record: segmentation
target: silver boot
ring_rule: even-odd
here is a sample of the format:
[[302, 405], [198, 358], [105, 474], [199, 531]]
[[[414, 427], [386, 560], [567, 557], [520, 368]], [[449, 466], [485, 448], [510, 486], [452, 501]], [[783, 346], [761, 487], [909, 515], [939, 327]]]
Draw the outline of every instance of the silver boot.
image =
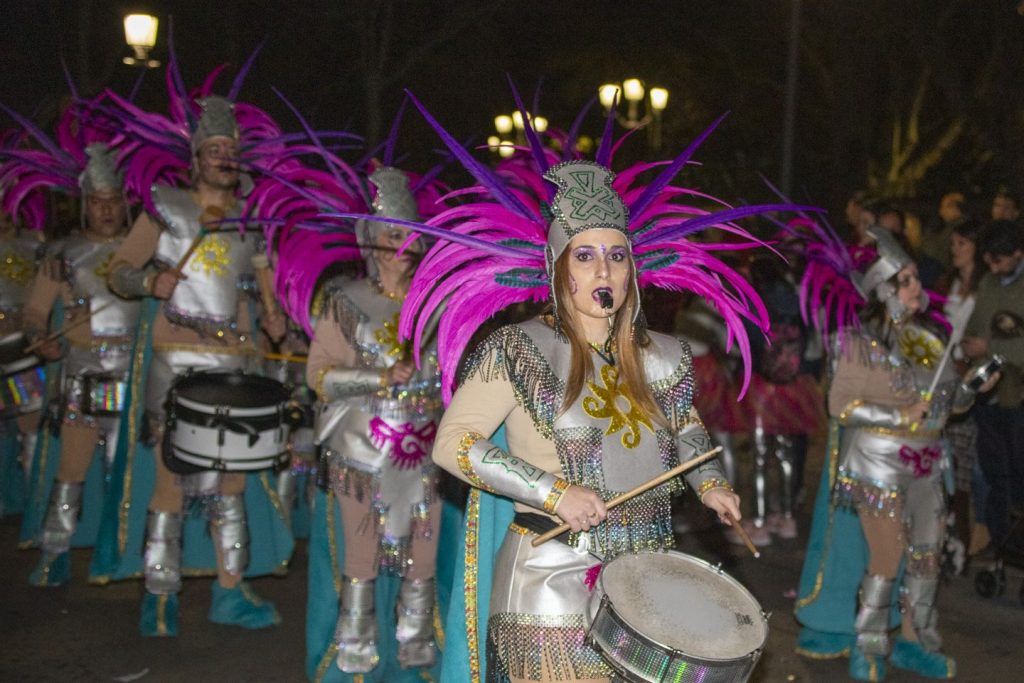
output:
[[374, 606], [375, 592], [375, 579], [361, 580], [344, 576], [335, 636], [338, 649], [336, 664], [341, 671], [348, 673], [365, 673], [374, 669], [380, 660], [376, 644], [377, 630]]
[[241, 575], [247, 567], [249, 559], [249, 538], [243, 495], [233, 495], [231, 496], [218, 496], [209, 506], [209, 518], [212, 534], [220, 550], [224, 570], [231, 575]]
[[905, 611], [905, 617], [910, 619], [919, 642], [924, 649], [930, 652], [940, 652], [942, 645], [942, 639], [937, 628], [938, 614], [935, 604], [935, 600], [939, 581], [938, 577], [931, 578], [907, 574], [904, 578], [902, 589], [903, 606]]
[[144, 558], [146, 591], [156, 595], [177, 594], [181, 589], [182, 514], [162, 511], [150, 511], [147, 520], [147, 537]]
[[280, 501], [286, 524], [291, 528], [293, 514], [297, 493], [297, 480], [295, 474], [289, 469], [284, 469], [277, 476], [277, 482], [276, 491]]
[[765, 527], [767, 515], [767, 467], [770, 454], [769, 436], [764, 430], [761, 420], [757, 417], [752, 442], [754, 453], [755, 515], [752, 521], [757, 528]]
[[860, 608], [856, 616], [855, 627], [857, 634], [857, 646], [864, 655], [885, 656], [889, 654], [889, 616], [895, 579], [866, 574], [862, 580], [860, 591]]
[[433, 622], [433, 613], [435, 593], [435, 582], [433, 578], [416, 580], [406, 578], [401, 582], [397, 610], [396, 638], [399, 644], [398, 656], [400, 665], [404, 668], [419, 667], [431, 667], [436, 661]]
[[48, 555], [58, 555], [69, 551], [72, 537], [77, 527], [81, 507], [83, 487], [83, 482], [66, 482], [56, 481], [52, 486], [48, 507], [41, 534], [40, 545], [43, 552]]
[[30, 480], [31, 474], [32, 466], [38, 440], [38, 432], [31, 432], [20, 435], [21, 454], [19, 459], [22, 466], [26, 482]]

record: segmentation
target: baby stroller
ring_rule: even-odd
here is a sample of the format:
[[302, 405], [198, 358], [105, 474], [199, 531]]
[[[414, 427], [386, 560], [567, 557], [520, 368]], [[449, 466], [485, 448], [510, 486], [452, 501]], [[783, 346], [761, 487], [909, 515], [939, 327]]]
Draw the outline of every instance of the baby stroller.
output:
[[[1007, 582], [1005, 565], [1024, 569], [1024, 511], [1016, 511], [1013, 516], [1009, 533], [997, 550], [997, 559], [987, 568], [979, 570], [975, 576], [974, 586], [977, 593], [984, 598], [1000, 597], [1005, 593]], [[1018, 595], [1020, 602], [1024, 606], [1024, 582], [1023, 580]]]

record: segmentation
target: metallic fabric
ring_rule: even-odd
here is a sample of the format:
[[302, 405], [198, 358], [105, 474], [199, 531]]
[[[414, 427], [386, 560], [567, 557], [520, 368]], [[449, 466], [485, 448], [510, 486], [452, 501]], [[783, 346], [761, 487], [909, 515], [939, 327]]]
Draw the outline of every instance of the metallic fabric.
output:
[[52, 487], [46, 515], [41, 533], [40, 546], [44, 553], [55, 555], [66, 552], [70, 549], [71, 538], [77, 526], [82, 500], [83, 483], [56, 481]]
[[42, 242], [26, 234], [5, 238], [0, 247], [0, 330], [4, 333], [14, 332], [21, 329], [22, 309], [27, 299], [29, 287], [36, 272], [38, 264], [44, 250]]
[[458, 459], [460, 467], [471, 481], [488, 491], [500, 494], [539, 509], [545, 509], [545, 505], [558, 480], [556, 476], [521, 459], [507, 453], [477, 433], [471, 440], [464, 436], [460, 445]]
[[[187, 278], [178, 282], [171, 297], [164, 304], [164, 313], [171, 322], [190, 327], [208, 335], [220, 333], [227, 335], [235, 330], [239, 297], [253, 275], [252, 256], [260, 252], [256, 234], [245, 234], [223, 228], [207, 233], [182, 270]], [[173, 268], [188, 250], [202, 228], [200, 221], [203, 210], [188, 191], [158, 185], [153, 187], [153, 199], [163, 226], [153, 260]], [[226, 212], [226, 217], [237, 217], [238, 211], [233, 209]]]
[[589, 161], [572, 161], [552, 166], [543, 177], [559, 187], [550, 206], [554, 219], [548, 232], [548, 262], [549, 272], [572, 238], [583, 231], [593, 229], [611, 229], [620, 232], [629, 238], [629, 212], [619, 195], [611, 186], [616, 175], [605, 167]]
[[[122, 237], [99, 242], [80, 236], [66, 238], [61, 244], [57, 256], [61, 260], [63, 276], [70, 286], [72, 298], [77, 303], [88, 306], [88, 310], [93, 313], [89, 320], [89, 326], [94, 338], [109, 339], [115, 342], [130, 343], [137, 326], [141, 308], [140, 302], [136, 300], [126, 300], [114, 294], [108, 286], [107, 281], [113, 256], [122, 242]], [[126, 367], [127, 360], [120, 362], [119, 370]], [[127, 358], [128, 348], [123, 353]]]
[[226, 353], [218, 353], [211, 350], [204, 349], [192, 351], [154, 351], [152, 358], [146, 383], [145, 404], [147, 413], [162, 424], [166, 413], [165, 404], [171, 386], [176, 378], [190, 371], [199, 372], [207, 370], [246, 370], [249, 365], [249, 360], [245, 355]]
[[219, 96], [208, 96], [197, 101], [202, 111], [194, 131], [191, 131], [190, 142], [192, 154], [197, 155], [204, 142], [212, 137], [227, 137], [237, 141], [240, 137], [240, 132], [234, 110], [234, 104], [226, 98]]
[[290, 528], [297, 495], [297, 479], [291, 468], [280, 471], [277, 475], [276, 492], [281, 504], [281, 508], [285, 518], [285, 522]]
[[180, 514], [161, 511], [149, 511], [147, 519], [147, 536], [144, 557], [145, 588], [147, 592], [158, 595], [178, 593], [181, 589], [182, 516]]
[[104, 143], [95, 142], [86, 146], [85, 153], [88, 158], [84, 169], [77, 180], [83, 195], [87, 195], [98, 191], [110, 191], [120, 193], [123, 188], [123, 173], [118, 171], [116, 156]]
[[860, 607], [855, 620], [855, 626], [857, 633], [857, 646], [865, 655], [886, 656], [889, 651], [889, 615], [895, 579], [866, 574], [862, 580], [860, 590]]
[[537, 680], [541, 678], [541, 667], [546, 664], [556, 680], [609, 676], [610, 670], [597, 652], [585, 644], [586, 621], [585, 616], [590, 593], [583, 579], [595, 560], [590, 555], [579, 553], [562, 543], [552, 542], [534, 548], [531, 543], [536, 534], [507, 533], [496, 559], [488, 625], [488, 649], [490, 674], [497, 672], [510, 676]]
[[223, 567], [227, 573], [237, 576], [242, 574], [248, 565], [249, 557], [249, 536], [243, 495], [233, 495], [231, 496], [217, 496], [209, 507], [209, 518], [211, 529], [221, 551]]
[[929, 577], [912, 575], [908, 573], [904, 577], [901, 592], [905, 612], [911, 620], [919, 642], [928, 652], [937, 652], [941, 650], [942, 640], [937, 628], [938, 614], [935, 603], [939, 580], [937, 575]]
[[374, 605], [375, 579], [362, 580], [345, 576], [343, 579], [335, 637], [338, 649], [336, 664], [341, 671], [348, 673], [363, 673], [371, 671], [379, 663], [379, 656], [376, 644], [377, 631]]
[[400, 585], [397, 610], [396, 638], [399, 644], [398, 658], [403, 668], [432, 666], [435, 660], [434, 625], [435, 580], [431, 578], [427, 579], [413, 579], [405, 578]]

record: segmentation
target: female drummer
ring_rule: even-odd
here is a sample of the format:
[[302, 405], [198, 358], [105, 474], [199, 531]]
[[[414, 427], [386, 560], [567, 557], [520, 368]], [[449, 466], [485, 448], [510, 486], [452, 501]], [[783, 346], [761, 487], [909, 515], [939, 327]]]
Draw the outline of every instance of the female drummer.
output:
[[[949, 466], [940, 431], [951, 412], [969, 409], [975, 395], [946, 364], [932, 396], [927, 396], [946, 342], [922, 314], [927, 301], [914, 263], [887, 232], [878, 227], [868, 230], [877, 243], [877, 254], [862, 273], [853, 273], [855, 287], [867, 301], [859, 326], [851, 325], [839, 335], [833, 353], [833, 373], [828, 399], [829, 412], [843, 428], [832, 504], [855, 509], [867, 541], [868, 563], [859, 588], [859, 608], [855, 622], [856, 642], [850, 657], [849, 673], [855, 680], [883, 680], [885, 673], [885, 656], [890, 654], [889, 620], [901, 559], [906, 561], [900, 594], [904, 617], [889, 660], [893, 666], [936, 678], [953, 678], [956, 661], [942, 653], [935, 602], [945, 521], [944, 471]], [[832, 546], [859, 540], [832, 538]], [[993, 376], [982, 389], [987, 390], [998, 378]]]
[[[437, 492], [437, 470], [428, 458], [441, 408], [437, 362], [428, 359], [417, 369], [397, 334], [399, 314], [423, 247], [418, 240], [407, 246], [411, 231], [399, 225], [363, 220], [359, 236], [369, 277], [328, 286], [324, 311], [317, 321], [309, 353], [307, 380], [322, 402], [317, 437], [325, 444], [330, 489], [340, 510], [344, 557], [335, 638], [337, 667], [347, 673], [366, 673], [377, 668], [381, 655], [375, 607], [375, 580], [380, 572], [401, 576], [395, 630], [401, 667], [431, 667], [435, 660], [434, 628], [435, 569], [441, 505]], [[373, 204], [375, 214], [408, 220], [419, 219], [407, 175], [392, 167], [380, 167], [371, 174], [370, 181], [377, 191]], [[312, 543], [328, 542], [314, 533]]]
[[[692, 215], [705, 213], [676, 203], [683, 192], [669, 184], [687, 156], [662, 171], [646, 189], [636, 181], [641, 166], [623, 173], [620, 180], [602, 164], [572, 160], [557, 164], [529, 130], [532, 153], [511, 177], [484, 169], [417, 103], [423, 113], [481, 185], [472, 189], [475, 200], [444, 213], [418, 229], [440, 238], [415, 275], [401, 331], [419, 341], [443, 304], [439, 351], [446, 395], [469, 335], [498, 311], [527, 300], [551, 300], [546, 314], [495, 330], [467, 360], [461, 382], [442, 419], [433, 453], [434, 462], [473, 486], [466, 512], [463, 611], [453, 607], [446, 635], [448, 649], [442, 680], [607, 681], [612, 668], [584, 642], [586, 605], [600, 565], [622, 553], [672, 547], [671, 496], [685, 486], [679, 478], [608, 510], [604, 502], [649, 480], [677, 464], [710, 449], [710, 441], [692, 405], [693, 373], [689, 346], [669, 336], [648, 332], [639, 307], [638, 270], [659, 286], [701, 290], [724, 313], [733, 336], [743, 332], [734, 326], [744, 314], [764, 329], [755, 294], [736, 275], [699, 246], [681, 240]], [[714, 459], [687, 473], [686, 481], [720, 518], [739, 517], [739, 502]], [[502, 501], [490, 493], [515, 502], [515, 520], [503, 527], [484, 521], [483, 508]], [[532, 547], [536, 536], [564, 522], [572, 529], [548, 544]], [[605, 141], [597, 158], [608, 159], [612, 141]], [[485, 550], [490, 543], [501, 543], [495, 559]], [[493, 433], [504, 425], [507, 443]], [[709, 277], [706, 268], [715, 268], [721, 279]]]

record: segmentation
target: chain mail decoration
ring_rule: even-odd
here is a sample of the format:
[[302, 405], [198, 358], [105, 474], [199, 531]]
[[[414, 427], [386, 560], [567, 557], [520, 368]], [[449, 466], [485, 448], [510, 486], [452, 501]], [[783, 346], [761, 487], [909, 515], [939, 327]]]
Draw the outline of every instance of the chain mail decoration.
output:
[[549, 667], [549, 674], [556, 680], [569, 680], [610, 677], [612, 671], [597, 652], [585, 644], [586, 628], [583, 615], [550, 616], [502, 613], [491, 616], [488, 622], [488, 641], [487, 645], [488, 679], [494, 681], [509, 677], [541, 681], [544, 666]]
[[887, 516], [894, 519], [899, 511], [899, 504], [904, 496], [898, 488], [883, 482], [867, 482], [855, 474], [840, 468], [833, 492], [833, 498], [836, 505], [845, 507], [854, 511], [863, 511], [875, 516]]

